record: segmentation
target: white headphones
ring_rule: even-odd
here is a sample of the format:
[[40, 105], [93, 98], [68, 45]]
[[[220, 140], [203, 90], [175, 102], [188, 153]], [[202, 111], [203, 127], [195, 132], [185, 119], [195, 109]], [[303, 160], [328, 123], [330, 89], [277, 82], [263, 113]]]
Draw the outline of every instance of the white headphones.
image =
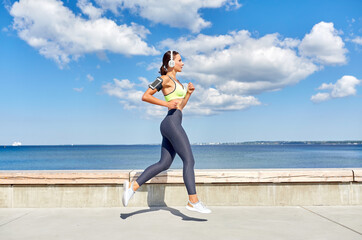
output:
[[174, 67], [175, 65], [175, 61], [173, 59], [173, 52], [171, 49], [170, 57], [170, 61], [169, 59], [168, 66], [170, 67]]

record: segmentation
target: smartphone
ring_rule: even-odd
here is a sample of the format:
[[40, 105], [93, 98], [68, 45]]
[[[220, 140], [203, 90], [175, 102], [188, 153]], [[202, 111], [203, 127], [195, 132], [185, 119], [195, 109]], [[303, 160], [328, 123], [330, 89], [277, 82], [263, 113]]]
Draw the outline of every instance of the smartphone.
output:
[[156, 89], [159, 91], [162, 89], [162, 82], [163, 82], [162, 78], [158, 77], [157, 77], [155, 81], [148, 86], [153, 90]]

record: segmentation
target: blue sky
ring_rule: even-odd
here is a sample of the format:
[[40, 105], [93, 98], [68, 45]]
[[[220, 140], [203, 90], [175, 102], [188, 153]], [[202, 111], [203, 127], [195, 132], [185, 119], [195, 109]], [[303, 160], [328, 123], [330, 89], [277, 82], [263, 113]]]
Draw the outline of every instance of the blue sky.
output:
[[[16, 141], [26, 145], [87, 144], [137, 144], [160, 143], [162, 138], [158, 127], [168, 109], [141, 101], [142, 94], [157, 76], [163, 53], [169, 49], [179, 51], [185, 64], [184, 71], [176, 76], [185, 84], [191, 82], [197, 87], [183, 113], [183, 124], [191, 143], [206, 142], [241, 142], [245, 141], [362, 140], [362, 67], [362, 2], [357, 0], [343, 1], [237, 1], [233, 0], [173, 1], [84, 0], [72, 1], [44, 0], [12, 1], [4, 0], [0, 8], [0, 145], [9, 145]], [[158, 92], [155, 96], [163, 100], [162, 92]]]

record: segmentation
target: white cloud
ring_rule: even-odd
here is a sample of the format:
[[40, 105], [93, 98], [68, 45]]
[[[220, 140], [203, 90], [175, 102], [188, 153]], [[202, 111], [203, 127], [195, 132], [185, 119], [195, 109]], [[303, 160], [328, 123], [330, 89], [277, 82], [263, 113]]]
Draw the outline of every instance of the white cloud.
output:
[[[165, 107], [160, 106], [152, 104], [146, 104], [142, 101], [142, 97], [146, 88], [144, 87], [144, 91], [138, 90], [136, 88], [136, 84], [131, 82], [127, 79], [119, 80], [114, 78], [112, 83], [108, 83], [102, 86], [103, 90], [110, 96], [113, 96], [118, 98], [125, 109], [137, 109], [143, 112], [146, 112], [146, 117], [149, 116], [161, 117], [165, 115]], [[145, 82], [145, 78], [141, 78], [141, 84]]]
[[87, 73], [87, 78], [90, 82], [94, 81], [94, 77], [92, 75], [88, 74]]
[[239, 0], [235, 0], [233, 1], [227, 1], [225, 4], [226, 10], [229, 11], [233, 10], [238, 9], [243, 6], [241, 5], [243, 4], [239, 4], [238, 1]]
[[322, 90], [330, 90], [330, 92], [326, 93], [320, 93], [320, 92], [315, 95], [314, 94], [311, 98], [311, 102], [312, 101], [316, 103], [324, 101], [335, 98], [340, 98], [349, 96], [357, 94], [356, 93], [356, 86], [362, 82], [361, 80], [359, 80], [353, 76], [351, 76], [345, 75], [334, 84], [333, 83], [329, 83], [329, 84], [324, 83], [317, 89]]
[[8, 11], [10, 11], [11, 7], [12, 4], [10, 0], [3, 0], [2, 2], [4, 6], [4, 8]]
[[82, 87], [80, 88], [73, 88], [74, 91], [78, 92], [82, 92], [84, 88]]
[[120, 7], [121, 9], [123, 5], [123, 1], [115, 0], [95, 0], [96, 3], [104, 10], [109, 10], [113, 12], [113, 13], [118, 15], [120, 14], [118, 10]]
[[310, 57], [314, 60], [321, 63], [326, 65], [341, 64], [346, 64], [347, 62], [346, 56], [347, 50], [344, 46], [345, 45], [341, 37], [339, 35], [342, 33], [335, 29], [333, 23], [320, 22], [314, 26], [309, 34], [306, 34], [299, 46], [299, 50], [302, 56]]
[[[235, 43], [235, 40], [232, 33], [228, 35], [211, 36], [203, 34], [198, 34], [195, 38], [189, 37], [181, 37], [177, 40], [169, 39], [163, 40], [160, 44], [160, 48], [168, 48], [172, 46], [178, 46], [183, 56], [190, 56], [195, 54], [206, 53], [211, 53], [215, 51], [222, 50], [226, 47]], [[244, 33], [248, 34], [248, 31], [241, 31], [238, 33]]]
[[148, 87], [149, 82], [148, 81], [145, 77], [139, 77], [138, 79], [141, 83], [137, 85], [144, 88], [145, 89], [149, 88]]
[[362, 37], [358, 36], [353, 39], [351, 40], [350, 41], [360, 45], [362, 45]]
[[259, 38], [254, 38], [248, 31], [242, 30], [237, 32], [232, 32], [226, 35], [210, 36], [200, 34], [195, 37], [191, 37], [187, 38], [183, 37], [176, 40], [167, 39], [160, 44], [160, 46], [168, 49], [173, 46], [177, 46], [184, 60], [185, 64], [182, 76], [192, 79], [206, 88], [212, 87], [224, 94], [249, 95], [259, 94], [266, 91], [274, 91], [282, 89], [286, 86], [295, 84], [319, 69], [311, 60], [298, 56], [295, 47], [299, 44], [299, 40], [287, 38], [283, 39], [277, 34], [269, 34]]
[[152, 62], [149, 64], [148, 64], [146, 69], [149, 71], [150, 70], [155, 69], [159, 70], [162, 64], [162, 62], [160, 61], [156, 61], [158, 62]]
[[[240, 110], [261, 104], [254, 95], [269, 91], [278, 91], [288, 86], [296, 84], [322, 68], [314, 63], [315, 59], [304, 55], [299, 55], [302, 40], [282, 37], [277, 33], [270, 34], [257, 38], [252, 36], [250, 32], [243, 30], [234, 31], [224, 35], [211, 36], [203, 34], [175, 39], [167, 39], [159, 43], [159, 48], [176, 50], [180, 52], [185, 64], [183, 71], [180, 75], [181, 80], [191, 79], [196, 87], [195, 91], [187, 106], [186, 113], [201, 115], [217, 114], [223, 111]], [[314, 101], [324, 101], [330, 98], [339, 97], [352, 91], [341, 81], [334, 85], [324, 83], [319, 89], [324, 90], [331, 90], [331, 93], [319, 93], [312, 97]], [[307, 34], [303, 40], [305, 45], [309, 35], [315, 36], [319, 29], [314, 27], [311, 34]], [[153, 62], [149, 67], [159, 69], [160, 63]], [[326, 55], [315, 55], [322, 59]], [[314, 26], [323, 26], [323, 22]], [[179, 49], [174, 49], [175, 45]]]
[[311, 102], [312, 101], [316, 103], [328, 100], [330, 99], [330, 94], [328, 93], [317, 93], [317, 94], [312, 96], [311, 98]]
[[142, 0], [96, 0], [97, 4], [106, 10], [111, 10], [114, 14], [119, 14], [118, 9], [128, 9], [133, 13], [138, 15], [155, 23], [160, 23], [179, 28], [186, 28], [195, 33], [200, 31], [200, 30], [211, 26], [211, 22], [204, 20], [199, 13], [199, 9], [204, 8], [219, 8], [225, 6], [227, 10], [237, 9], [241, 7], [237, 0], [201, 0], [197, 1], [183, 0], [150, 0], [146, 1]]
[[[143, 39], [149, 32], [146, 28], [133, 23], [129, 26], [125, 24], [119, 26], [113, 21], [106, 18], [100, 18], [88, 20], [74, 14], [71, 10], [64, 6], [62, 1], [57, 0], [21, 0], [12, 5], [10, 13], [14, 18], [13, 28], [18, 31], [19, 37], [25, 41], [31, 46], [39, 50], [40, 54], [57, 62], [61, 67], [69, 63], [71, 59], [75, 60], [84, 54], [93, 52], [106, 51], [128, 55], [149, 55], [158, 54], [158, 52], [154, 47], [150, 47]], [[90, 11], [89, 5], [87, 1], [77, 2], [87, 14], [95, 18], [98, 13]]]
[[[184, 113], [192, 115], [210, 115], [219, 113], [225, 111], [242, 110], [252, 106], [256, 106], [261, 104], [254, 96], [241, 96], [230, 94], [224, 94], [213, 88], [204, 88], [200, 85], [195, 85], [195, 90], [188, 103], [184, 111]], [[145, 113], [144, 117], [164, 117], [167, 111], [166, 107], [146, 103], [141, 100], [149, 82], [145, 77], [139, 77], [140, 84], [133, 83], [127, 79], [119, 80], [115, 78], [112, 83], [108, 83], [102, 86], [102, 87], [107, 94], [118, 98], [125, 109], [137, 109]], [[162, 92], [157, 92], [154, 97], [164, 100]], [[137, 87], [141, 87], [142, 91], [137, 89]]]
[[328, 84], [324, 83], [317, 89], [322, 90], [329, 90], [334, 88], [334, 84], [330, 83]]
[[91, 3], [87, 0], [78, 0], [77, 5], [82, 11], [85, 14], [89, 16], [89, 18], [93, 19], [97, 19], [100, 18], [103, 13], [103, 10], [99, 8], [94, 7], [92, 3]]
[[346, 75], [337, 81], [333, 88], [331, 92], [331, 97], [334, 98], [339, 98], [357, 94], [356, 93], [356, 88], [355, 90], [356, 85], [360, 84], [362, 82], [353, 76], [346, 76]]
[[224, 111], [228, 111], [243, 110], [252, 106], [257, 106], [261, 104], [258, 99], [253, 96], [241, 96], [234, 94], [227, 94], [223, 93], [217, 89], [211, 87], [209, 88], [204, 88], [200, 85], [195, 85], [195, 90], [191, 97], [187, 106], [184, 111], [193, 115], [210, 115], [217, 114]]

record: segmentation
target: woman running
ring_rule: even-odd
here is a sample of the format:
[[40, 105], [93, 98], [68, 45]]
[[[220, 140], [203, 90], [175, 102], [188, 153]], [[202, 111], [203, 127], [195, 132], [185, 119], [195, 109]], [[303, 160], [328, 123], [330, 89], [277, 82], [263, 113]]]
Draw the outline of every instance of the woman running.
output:
[[[157, 105], [168, 107], [168, 112], [160, 126], [161, 133], [163, 137], [161, 151], [161, 156], [160, 161], [146, 168], [142, 174], [131, 184], [127, 181], [124, 182], [124, 191], [122, 201], [124, 206], [127, 206], [129, 201], [140, 186], [161, 172], [168, 169], [172, 163], [176, 153], [179, 155], [183, 162], [183, 177], [189, 197], [189, 200], [186, 209], [203, 213], [211, 213], [211, 210], [206, 207], [198, 198], [196, 193], [194, 167], [194, 159], [189, 140], [182, 126], [182, 112], [195, 88], [192, 83], [188, 83], [187, 89], [176, 79], [176, 73], [181, 72], [184, 64], [179, 53], [175, 51], [167, 51], [163, 57], [163, 64], [160, 69], [161, 77], [158, 77], [149, 87], [143, 95], [142, 100]], [[161, 100], [153, 96], [156, 92], [162, 90], [166, 101]]]

